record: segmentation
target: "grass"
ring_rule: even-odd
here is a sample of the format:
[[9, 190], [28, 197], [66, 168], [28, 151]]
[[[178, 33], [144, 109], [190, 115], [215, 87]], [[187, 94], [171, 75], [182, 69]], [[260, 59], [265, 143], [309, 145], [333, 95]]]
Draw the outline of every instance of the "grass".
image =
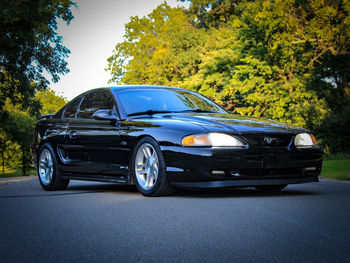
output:
[[323, 163], [322, 171], [321, 176], [332, 179], [343, 180], [350, 180], [350, 159], [343, 159], [341, 160], [325, 160]]
[[[5, 167], [5, 172], [4, 174], [1, 166], [0, 169], [0, 178], [18, 177], [24, 176], [23, 175], [22, 168], [15, 167], [9, 168], [10, 167]], [[33, 169], [27, 170], [26, 173], [28, 175], [36, 175], [36, 171], [33, 167]]]

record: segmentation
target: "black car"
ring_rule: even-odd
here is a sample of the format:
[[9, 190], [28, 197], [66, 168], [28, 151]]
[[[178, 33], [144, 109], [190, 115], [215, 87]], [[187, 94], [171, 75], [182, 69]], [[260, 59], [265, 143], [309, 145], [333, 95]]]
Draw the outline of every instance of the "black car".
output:
[[154, 86], [122, 86], [118, 87], [95, 89], [84, 93], [75, 98], [54, 115], [48, 115], [40, 117], [35, 130], [35, 142], [32, 148], [34, 162], [37, 167], [40, 183], [44, 190], [54, 190], [65, 189], [71, 179], [82, 180], [92, 180], [125, 184], [135, 184], [140, 192], [147, 196], [156, 196], [170, 194], [175, 187], [205, 188], [212, 187], [255, 187], [259, 190], [279, 190], [290, 184], [317, 182], [322, 167], [322, 151], [312, 134], [305, 129], [288, 126], [276, 121], [232, 114], [198, 93], [178, 88]]

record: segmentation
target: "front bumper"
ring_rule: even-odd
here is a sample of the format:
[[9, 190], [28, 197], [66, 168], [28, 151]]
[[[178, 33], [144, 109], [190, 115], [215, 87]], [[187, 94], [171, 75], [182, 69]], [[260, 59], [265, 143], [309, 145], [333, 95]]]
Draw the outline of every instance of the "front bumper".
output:
[[176, 146], [160, 146], [167, 166], [167, 175], [168, 181], [177, 186], [198, 187], [218, 187], [241, 186], [289, 184], [312, 182], [318, 182], [317, 176], [320, 174], [322, 165], [322, 150], [318, 147], [314, 147], [306, 149], [267, 147], [263, 148], [247, 149], [199, 148], [195, 148]]
[[172, 185], [178, 187], [201, 188], [211, 188], [234, 187], [247, 187], [265, 185], [276, 185], [293, 184], [297, 184], [311, 182], [318, 182], [318, 176], [312, 177], [295, 178], [291, 178], [261, 179], [239, 180], [230, 180], [216, 181], [194, 182], [171, 182]]

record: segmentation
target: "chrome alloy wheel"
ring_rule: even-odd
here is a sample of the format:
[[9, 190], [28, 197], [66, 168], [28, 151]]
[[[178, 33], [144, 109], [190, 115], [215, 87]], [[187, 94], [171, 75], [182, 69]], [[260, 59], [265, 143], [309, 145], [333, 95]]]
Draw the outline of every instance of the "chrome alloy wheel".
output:
[[48, 185], [50, 184], [52, 180], [54, 167], [53, 166], [53, 161], [52, 156], [50, 152], [47, 148], [44, 148], [40, 154], [39, 163], [39, 175], [41, 180], [43, 184]]
[[140, 186], [145, 190], [149, 190], [154, 186], [157, 181], [159, 169], [159, 163], [158, 156], [156, 151], [152, 145], [148, 143], [143, 143], [139, 148], [136, 155], [135, 162], [135, 172], [136, 178]]

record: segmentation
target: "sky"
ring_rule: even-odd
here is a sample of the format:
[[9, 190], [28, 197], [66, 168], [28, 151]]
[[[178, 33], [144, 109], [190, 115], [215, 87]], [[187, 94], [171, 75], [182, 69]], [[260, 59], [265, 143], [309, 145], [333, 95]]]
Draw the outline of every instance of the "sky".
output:
[[[94, 88], [109, 86], [114, 84], [107, 84], [111, 73], [104, 70], [108, 66], [107, 58], [111, 56], [114, 48], [117, 43], [123, 41], [124, 29], [124, 25], [129, 22], [131, 16], [137, 16], [142, 17], [152, 12], [153, 9], [164, 2], [164, 0], [75, 0], [78, 6], [72, 9], [74, 17], [69, 26], [59, 20], [58, 32], [63, 38], [63, 43], [71, 52], [67, 60], [70, 73], [61, 76], [60, 82], [50, 84], [50, 88], [70, 100], [81, 93]], [[183, 6], [183, 3], [179, 3], [175, 0], [167, 0], [168, 4], [173, 7], [178, 6]]]

